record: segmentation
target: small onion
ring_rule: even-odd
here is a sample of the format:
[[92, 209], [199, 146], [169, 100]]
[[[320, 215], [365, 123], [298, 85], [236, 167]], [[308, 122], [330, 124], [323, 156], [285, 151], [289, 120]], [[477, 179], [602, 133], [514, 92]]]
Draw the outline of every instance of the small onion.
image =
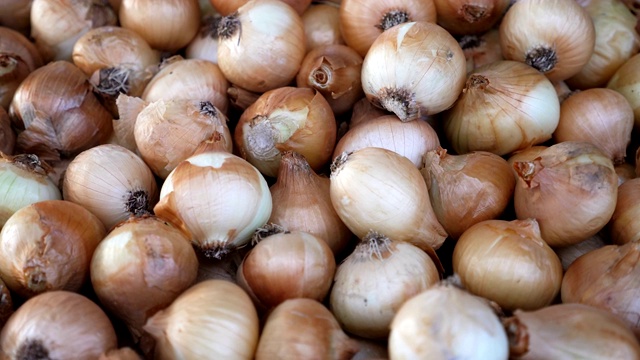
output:
[[162, 186], [160, 194], [160, 200], [154, 208], [155, 214], [187, 232], [191, 241], [209, 257], [221, 258], [228, 253], [248, 243], [255, 230], [266, 224], [272, 209], [272, 201], [267, 182], [257, 169], [245, 160], [225, 151], [206, 151], [191, 156], [180, 163], [168, 176]]
[[47, 291], [58, 290], [79, 291], [89, 277], [89, 267], [94, 251], [106, 234], [104, 226], [98, 218], [80, 205], [65, 200], [45, 200], [26, 206], [17, 211], [9, 218], [0, 232], [0, 276], [11, 290], [26, 299]]
[[158, 312], [148, 320], [143, 329], [156, 339], [155, 357], [159, 359], [227, 359], [252, 360], [258, 343], [259, 331], [259, 321], [257, 312], [249, 297], [239, 286], [224, 280], [208, 280], [195, 285], [184, 292], [167, 308]]
[[81, 153], [68, 165], [63, 181], [63, 193], [64, 199], [80, 204], [93, 213], [102, 221], [108, 230], [118, 223], [127, 219], [131, 215], [140, 215], [149, 213], [158, 200], [158, 188], [152, 172], [142, 159], [132, 152], [118, 145], [106, 144], [92, 148]]
[[388, 348], [390, 360], [411, 359], [476, 359], [499, 360], [508, 358], [509, 350], [507, 335], [494, 311], [486, 301], [452, 285], [445, 284], [436, 285], [407, 300], [399, 309], [392, 322]]
[[458, 274], [463, 285], [472, 293], [495, 302], [503, 308], [510, 310], [520, 309], [533, 310], [549, 305], [559, 293], [562, 280], [563, 270], [561, 262], [555, 253], [542, 239], [538, 222], [534, 219], [508, 221], [502, 220], [488, 220], [475, 224], [464, 232], [456, 244], [453, 254], [453, 271]]
[[608, 223], [615, 209], [617, 198], [618, 178], [610, 158], [594, 145], [584, 142], [573, 142], [567, 141], [553, 145], [539, 153], [538, 157], [530, 161], [520, 161], [513, 163], [518, 175], [514, 196], [514, 204], [516, 215], [519, 219], [536, 218], [539, 224], [543, 239], [552, 247], [566, 246], [580, 242], [597, 233]]
[[100, 355], [117, 347], [116, 333], [108, 317], [99, 306], [84, 296], [71, 292], [59, 290], [43, 293], [28, 300], [18, 308], [4, 327], [0, 335], [0, 345], [2, 358], [16, 359], [98, 359]]
[[258, 244], [253, 247], [245, 257], [237, 271], [237, 283], [252, 297], [259, 308], [270, 309], [289, 299], [298, 298], [306, 298], [322, 301], [328, 293], [331, 286], [336, 267], [333, 253], [325, 241], [318, 237], [305, 232], [295, 231], [278, 233], [264, 237]]
[[383, 339], [389, 337], [389, 326], [399, 307], [407, 300], [432, 286], [440, 280], [440, 274], [434, 262], [426, 252], [415, 246], [405, 242], [398, 242], [377, 232], [369, 232], [356, 247], [354, 251], [338, 266], [330, 296], [330, 307], [337, 320], [347, 332], [366, 338]]
[[403, 121], [413, 120], [423, 115], [430, 115], [438, 113], [452, 106], [462, 91], [466, 76], [466, 61], [465, 56], [459, 44], [448, 32], [439, 26], [428, 22], [411, 22], [395, 26], [385, 31], [376, 38], [364, 59], [362, 70], [362, 84], [366, 97], [375, 105], [394, 113]]

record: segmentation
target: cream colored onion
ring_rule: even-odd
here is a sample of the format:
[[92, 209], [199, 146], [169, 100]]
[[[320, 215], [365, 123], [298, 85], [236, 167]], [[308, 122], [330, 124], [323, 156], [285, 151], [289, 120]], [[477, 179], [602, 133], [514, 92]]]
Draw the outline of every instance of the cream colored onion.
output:
[[499, 155], [505, 155], [543, 142], [550, 139], [559, 122], [560, 114], [560, 106], [556, 91], [548, 79], [533, 68], [523, 63], [503, 60], [491, 63], [475, 70], [469, 75], [463, 92], [452, 109], [448, 110], [444, 116], [444, 132], [452, 147], [456, 152], [461, 154], [473, 151], [487, 151]]
[[[224, 16], [228, 15], [236, 11], [243, 5], [249, 2], [251, 0], [209, 0], [212, 5], [218, 12]], [[290, 6], [300, 14], [302, 14], [305, 10], [311, 3], [311, 0], [280, 0], [282, 1]]]
[[371, 230], [376, 231], [396, 241], [408, 241], [420, 247], [438, 249], [444, 241], [447, 235], [444, 229], [437, 219], [430, 202], [428, 190], [420, 172], [409, 159], [392, 151], [382, 148], [368, 147], [349, 153], [344, 153], [337, 157], [331, 166], [330, 193], [332, 203], [339, 217], [358, 238], [362, 238]]
[[344, 40], [341, 33], [340, 28], [339, 7], [329, 4], [313, 3], [302, 13], [301, 17], [305, 33], [306, 43], [306, 51], [308, 52], [319, 46], [335, 44], [344, 44]]
[[257, 169], [244, 159], [224, 151], [211, 151], [194, 155], [181, 162], [168, 176], [162, 186], [160, 194], [160, 200], [154, 208], [155, 214], [187, 232], [191, 241], [209, 257], [220, 257], [248, 243], [255, 230], [264, 225], [270, 217], [272, 206], [272, 200], [267, 182]]
[[386, 339], [389, 335], [389, 327], [398, 309], [407, 300], [430, 287], [439, 281], [440, 275], [434, 262], [425, 251], [411, 244], [397, 241], [375, 232], [370, 232], [362, 240], [351, 254], [338, 266], [330, 296], [330, 309], [345, 330], [360, 337], [378, 339]]
[[185, 57], [188, 59], [200, 59], [207, 60], [216, 64], [217, 64], [218, 35], [217, 28], [222, 18], [219, 14], [206, 16], [204, 17], [198, 34], [193, 38], [185, 50]]
[[335, 158], [344, 152], [352, 152], [367, 147], [376, 147], [388, 149], [408, 158], [419, 169], [422, 165], [422, 159], [425, 153], [438, 147], [440, 143], [436, 130], [426, 121], [422, 119], [408, 122], [402, 122], [396, 115], [384, 115], [365, 121], [360, 125], [348, 130], [340, 139], [336, 145], [333, 156]]
[[459, 44], [446, 30], [432, 23], [419, 21], [400, 24], [385, 31], [376, 38], [364, 59], [362, 70], [362, 84], [366, 97], [374, 104], [394, 113], [403, 121], [413, 120], [419, 117], [438, 113], [452, 106], [462, 91], [466, 75], [466, 58]]
[[618, 178], [610, 158], [594, 145], [584, 142], [565, 141], [551, 146], [540, 153], [534, 160], [513, 163], [518, 175], [514, 196], [514, 205], [516, 216], [520, 219], [534, 218], [538, 220], [543, 240], [553, 247], [568, 246], [582, 241], [597, 233], [608, 223], [615, 209], [617, 198]]
[[486, 301], [452, 285], [438, 284], [407, 300], [399, 309], [392, 322], [388, 348], [390, 360], [410, 359], [476, 359], [499, 360], [508, 358], [509, 350], [507, 335], [494, 311]]
[[248, 360], [253, 359], [258, 342], [259, 332], [259, 321], [257, 312], [249, 297], [239, 286], [223, 280], [208, 280], [195, 285], [184, 292], [167, 308], [158, 312], [148, 320], [143, 329], [156, 339], [155, 359], [179, 359], [192, 360], [210, 358]]

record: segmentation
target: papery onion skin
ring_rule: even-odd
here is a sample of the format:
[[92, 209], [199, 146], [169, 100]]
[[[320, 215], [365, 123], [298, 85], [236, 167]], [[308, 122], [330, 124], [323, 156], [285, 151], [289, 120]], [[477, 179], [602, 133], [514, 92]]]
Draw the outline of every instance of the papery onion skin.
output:
[[335, 144], [337, 128], [334, 115], [328, 102], [320, 93], [312, 89], [295, 87], [281, 87], [262, 94], [258, 100], [243, 112], [236, 126], [234, 136], [234, 144], [240, 155], [268, 177], [276, 177], [280, 166], [280, 160], [284, 151], [295, 151], [304, 156], [314, 171], [320, 171], [329, 161]]
[[604, 88], [592, 88], [575, 93], [562, 102], [559, 123], [553, 135], [555, 142], [572, 141], [580, 141], [591, 142], [605, 152], [612, 160], [615, 166], [624, 163], [634, 124], [633, 110], [624, 96], [613, 90]]
[[509, 348], [507, 336], [494, 311], [486, 301], [452, 285], [438, 284], [407, 300], [399, 309], [391, 324], [391, 330], [388, 347], [390, 360], [427, 358], [434, 359], [466, 359], [476, 358], [500, 360], [508, 358]]
[[427, 152], [424, 156], [423, 168], [421, 172], [429, 189], [430, 199], [436, 216], [451, 238], [457, 239], [470, 227], [479, 222], [496, 218], [504, 212], [512, 198], [515, 186], [515, 181], [510, 167], [506, 160], [497, 155], [487, 152], [476, 152], [460, 155], [447, 154], [445, 149], [440, 148]]
[[125, 322], [137, 340], [143, 334], [142, 327], [155, 312], [168, 306], [195, 281], [198, 268], [198, 260], [195, 252], [185, 234], [171, 225], [153, 216], [133, 217], [115, 226], [97, 247], [91, 262], [91, 284], [102, 305]]
[[506, 10], [510, 4], [510, 0], [434, 0], [437, 12], [438, 24], [453, 34], [475, 34], [487, 31], [500, 21]]
[[559, 122], [560, 114], [560, 106], [556, 91], [548, 79], [533, 68], [523, 63], [504, 60], [488, 64], [473, 71], [468, 77], [462, 94], [453, 107], [444, 114], [444, 132], [452, 147], [457, 153], [462, 154], [473, 151], [487, 151], [501, 156], [539, 144], [550, 139]]
[[145, 39], [152, 48], [170, 52], [174, 52], [186, 46], [196, 34], [199, 28], [200, 8], [197, 0], [168, 0], [158, 3], [146, 0], [122, 0], [119, 10], [119, 20], [122, 27], [133, 30]]
[[640, 127], [640, 54], [636, 54], [628, 60], [616, 71], [607, 84], [607, 88], [614, 90], [622, 94], [628, 101], [634, 112], [634, 125], [636, 128]]
[[515, 162], [522, 161], [532, 161], [538, 157], [539, 153], [549, 147], [545, 145], [535, 145], [522, 150], [516, 151], [511, 154], [510, 155], [507, 160], [517, 181], [518, 177], [518, 173], [513, 165]]
[[229, 83], [217, 65], [209, 61], [200, 59], [183, 59], [177, 56], [168, 59], [146, 86], [142, 95], [142, 99], [149, 102], [161, 100], [168, 100], [185, 99], [203, 101], [209, 101], [225, 115], [228, 110], [228, 104], [227, 91]]
[[0, 231], [0, 275], [10, 289], [24, 298], [29, 298], [44, 292], [55, 290], [79, 291], [88, 279], [90, 262], [95, 249], [105, 236], [106, 231], [101, 221], [93, 214], [81, 206], [71, 202], [62, 200], [45, 200], [23, 207], [9, 218]]
[[6, 155], [0, 152], [0, 195], [3, 199], [0, 205], [0, 227], [2, 227], [10, 216], [23, 207], [40, 201], [49, 200], [58, 200], [62, 199], [62, 195], [59, 189], [47, 175], [49, 167], [46, 163], [40, 161], [37, 156], [22, 154], [14, 156]]
[[513, 316], [502, 320], [511, 338], [510, 347], [512, 358], [523, 359], [545, 359], [578, 358], [636, 359], [640, 357], [640, 344], [631, 330], [620, 318], [606, 311], [581, 304], [557, 304], [534, 311], [515, 310]]
[[253, 359], [259, 336], [259, 321], [257, 312], [249, 297], [239, 286], [225, 280], [207, 280], [193, 286], [184, 292], [167, 308], [158, 312], [146, 322], [144, 329], [156, 339], [155, 355], [157, 359], [203, 359], [207, 358], [248, 360]]
[[284, 152], [277, 179], [270, 189], [273, 204], [273, 208], [268, 222], [277, 224], [290, 231], [303, 231], [322, 238], [329, 246], [335, 255], [339, 256], [343, 250], [347, 248], [351, 241], [352, 233], [339, 217], [333, 207], [330, 197], [330, 181], [328, 177], [318, 175], [312, 170], [304, 157], [296, 152]]
[[16, 89], [30, 72], [43, 65], [42, 58], [39, 52], [33, 43], [23, 34], [10, 28], [0, 27], [0, 108], [8, 109]]
[[301, 16], [305, 32], [306, 44], [306, 51], [308, 52], [315, 48], [323, 45], [338, 44], [345, 44], [340, 29], [339, 8], [330, 4], [314, 3], [304, 11]]
[[140, 215], [149, 213], [158, 200], [158, 187], [152, 172], [139, 156], [123, 147], [111, 144], [105, 144], [87, 150], [78, 155], [68, 166], [63, 181], [63, 193], [64, 199], [80, 204], [96, 215], [105, 225], [108, 230], [118, 223], [127, 219], [132, 215]]
[[300, 15], [290, 6], [279, 0], [264, 0], [260, 1], [251, 1], [240, 7], [238, 11], [224, 18], [219, 26], [218, 65], [229, 82], [248, 90], [260, 93], [280, 87], [287, 86], [295, 77], [306, 52], [304, 29]]
[[397, 311], [407, 300], [434, 285], [440, 280], [440, 274], [434, 262], [426, 252], [415, 246], [404, 242], [397, 242], [381, 234], [370, 232], [361, 241], [350, 255], [346, 257], [338, 267], [329, 299], [331, 311], [346, 331], [364, 338], [377, 339], [386, 339], [389, 335], [389, 326]]
[[579, 303], [592, 306], [606, 310], [620, 317], [633, 331], [638, 339], [640, 335], [640, 326], [637, 320], [640, 316], [640, 305], [637, 300], [640, 289], [640, 267], [638, 261], [640, 257], [640, 242], [631, 242], [623, 245], [608, 245], [585, 254], [572, 263], [567, 270], [562, 282], [561, 297], [563, 303]]
[[595, 46], [593, 54], [590, 59], [584, 66], [579, 73], [568, 79], [567, 83], [574, 89], [586, 89], [606, 86], [606, 84], [618, 68], [622, 65], [640, 49], [640, 36], [636, 30], [637, 19], [629, 10], [622, 1], [614, 0], [581, 0], [577, 2], [583, 6], [593, 19], [595, 31]]
[[17, 89], [11, 104], [9, 111], [14, 126], [18, 132], [16, 144], [16, 151], [35, 154], [44, 160], [58, 160], [65, 157], [71, 157], [91, 147], [105, 143], [112, 133], [112, 116], [100, 103], [94, 94], [85, 74], [69, 61], [55, 61], [37, 69], [29, 74]]
[[580, 6], [575, 0], [522, 0], [514, 3], [505, 14], [499, 27], [501, 46], [505, 59], [524, 62], [542, 72], [552, 81], [565, 80], [578, 73], [590, 59], [594, 51], [595, 41], [595, 29], [591, 18], [585, 9]]
[[33, 1], [34, 0], [3, 0], [3, 11], [0, 15], [0, 26], [11, 28], [20, 32], [25, 35], [29, 35], [30, 25], [30, 13]]
[[[243, 5], [249, 2], [251, 0], [209, 0], [212, 5], [216, 10], [219, 13], [224, 16], [228, 15], [236, 11]], [[311, 4], [311, 0], [280, 0], [289, 5], [293, 8], [301, 15], [307, 8]]]
[[117, 347], [117, 339], [115, 331], [108, 317], [98, 305], [83, 295], [67, 291], [58, 290], [44, 293], [25, 301], [11, 317], [0, 333], [0, 354], [6, 359], [97, 359], [101, 354]]
[[340, 28], [343, 38], [348, 45], [364, 57], [375, 40], [379, 35], [393, 26], [408, 22], [421, 21], [435, 23], [437, 14], [433, 0], [384, 0], [372, 3], [366, 0], [343, 0], [340, 4]]
[[358, 342], [346, 335], [333, 315], [322, 303], [311, 299], [299, 298], [284, 301], [270, 312], [261, 333], [255, 357], [256, 360], [269, 360], [274, 359], [291, 360], [307, 358], [327, 358], [339, 360], [350, 360], [358, 350]]
[[245, 257], [237, 272], [237, 282], [254, 300], [259, 308], [271, 309], [289, 299], [298, 298], [306, 298], [322, 301], [328, 293], [331, 286], [336, 267], [335, 259], [332, 251], [323, 239], [305, 232], [294, 231], [270, 235], [261, 240]]
[[615, 209], [617, 198], [618, 178], [610, 158], [592, 143], [565, 141], [551, 146], [541, 152], [534, 161], [515, 162], [514, 167], [519, 174], [514, 194], [514, 206], [517, 218], [521, 219], [534, 218], [538, 221], [543, 239], [552, 247], [568, 246], [584, 240], [600, 231], [609, 221]]
[[201, 153], [190, 157], [180, 163], [168, 176], [161, 188], [160, 200], [154, 209], [155, 214], [187, 232], [192, 242], [209, 257], [220, 258], [239, 247], [248, 243], [255, 230], [264, 225], [270, 216], [272, 208], [272, 201], [267, 182], [257, 169], [245, 160], [230, 153], [217, 151]]
[[464, 232], [456, 244], [453, 254], [453, 271], [460, 276], [463, 286], [474, 294], [494, 301], [503, 308], [510, 310], [520, 309], [533, 310], [547, 306], [554, 300], [560, 291], [563, 272], [562, 264], [556, 254], [544, 241], [540, 234], [538, 224], [535, 219], [509, 221], [501, 220], [488, 220], [475, 224]]
[[373, 147], [369, 147], [340, 155], [332, 164], [330, 180], [330, 195], [334, 208], [342, 220], [358, 238], [363, 238], [371, 229], [398, 241], [406, 241], [423, 248], [439, 249], [447, 236], [446, 232], [435, 216], [429, 199], [428, 190], [420, 172], [409, 159], [390, 150]]
[[410, 121], [420, 117], [438, 113], [452, 106], [462, 91], [466, 77], [466, 58], [459, 44], [448, 32], [436, 24], [418, 21], [397, 25], [382, 33], [375, 40], [364, 59], [362, 70], [362, 84], [366, 97], [375, 105], [395, 113], [402, 121]]
[[605, 237], [600, 234], [597, 234], [583, 241], [573, 245], [554, 249], [554, 250], [562, 262], [563, 268], [566, 271], [573, 262], [581, 256], [589, 252], [610, 244], [610, 240], [609, 237]]
[[367, 147], [376, 147], [388, 149], [408, 158], [418, 168], [422, 167], [422, 159], [425, 153], [435, 149], [441, 145], [436, 131], [427, 121], [420, 119], [408, 122], [403, 122], [394, 115], [383, 115], [363, 122], [361, 125], [347, 131], [340, 139], [336, 145], [333, 156], [334, 159], [344, 152], [352, 152]]
[[640, 222], [637, 221], [640, 216], [640, 178], [636, 178], [627, 181], [618, 187], [618, 196], [615, 210], [608, 225], [610, 230], [611, 239], [614, 243], [619, 245], [640, 240]]

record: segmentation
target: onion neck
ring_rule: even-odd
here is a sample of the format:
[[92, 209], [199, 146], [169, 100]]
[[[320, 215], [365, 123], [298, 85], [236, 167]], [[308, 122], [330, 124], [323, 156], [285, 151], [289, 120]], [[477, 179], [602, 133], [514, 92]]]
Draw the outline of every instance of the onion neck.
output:
[[525, 59], [525, 63], [531, 66], [541, 72], [544, 73], [551, 71], [557, 63], [557, 55], [554, 49], [545, 46], [541, 46], [531, 50], [526, 54]]
[[508, 337], [509, 343], [510, 353], [511, 357], [519, 357], [525, 355], [529, 350], [529, 335], [527, 327], [515, 316], [503, 320], [503, 325], [506, 331]]
[[5, 54], [0, 54], [0, 77], [10, 74], [14, 72], [18, 66], [19, 62], [15, 57]]
[[217, 33], [219, 38], [223, 39], [227, 39], [232, 37], [237, 33], [241, 31], [241, 25], [238, 12], [237, 11], [233, 13], [220, 19], [217, 29]]
[[371, 259], [375, 256], [378, 260], [383, 260], [391, 255], [392, 251], [391, 252], [392, 241], [386, 236], [375, 231], [369, 231], [358, 245], [354, 251], [356, 255], [356, 259], [367, 261]]
[[397, 115], [399, 119], [404, 122], [417, 119], [420, 115], [420, 110], [416, 103], [414, 94], [407, 90], [403, 89], [396, 89], [382, 88], [379, 93], [376, 100], [379, 106]]
[[282, 156], [277, 181], [286, 188], [296, 188], [296, 185], [309, 185], [315, 182], [317, 176], [312, 169], [304, 156], [294, 151], [286, 151]]
[[328, 88], [333, 81], [333, 73], [332, 69], [329, 64], [328, 64], [323, 60], [322, 64], [315, 69], [310, 73], [309, 79], [309, 83], [315, 88], [324, 90]]
[[203, 20], [203, 24], [200, 30], [199, 34], [201, 38], [206, 38], [208, 37], [212, 39], [217, 40], [219, 36], [218, 33], [218, 29], [222, 20], [222, 16], [216, 15], [207, 15]]
[[16, 354], [16, 359], [25, 360], [51, 360], [48, 349], [46, 348], [41, 340], [31, 338], [24, 341], [19, 347]]
[[349, 155], [352, 153], [344, 152], [337, 156], [334, 160], [330, 165], [330, 168], [331, 176], [337, 176], [337, 175], [343, 167], [348, 160]]
[[460, 10], [459, 9], [460, 13], [465, 20], [470, 23], [475, 23], [484, 19], [489, 16], [490, 12], [485, 7], [480, 5], [464, 4]]
[[110, 68], [104, 68], [99, 70], [99, 82], [96, 88], [101, 93], [114, 97], [120, 94], [128, 94], [130, 90], [130, 79], [131, 71], [122, 67], [112, 67]]
[[391, 10], [383, 15], [380, 22], [375, 26], [383, 31], [385, 31], [394, 26], [411, 21], [411, 19], [409, 15], [406, 11], [402, 10]]
[[150, 214], [149, 208], [150, 206], [148, 193], [144, 190], [134, 190], [128, 192], [127, 197], [125, 201], [125, 208], [127, 212], [132, 214], [135, 216], [141, 216]]
[[199, 104], [199, 110], [200, 114], [201, 114], [215, 118], [218, 116], [218, 112], [214, 105], [209, 101], [201, 101]]
[[514, 163], [513, 166], [516, 172], [521, 179], [530, 187], [532, 186], [531, 182], [535, 176], [540, 170], [542, 166], [538, 160], [534, 160], [532, 161], [525, 161], [521, 162], [519, 161]]
[[490, 82], [485, 76], [477, 74], [472, 74], [467, 81], [466, 85], [467, 89], [471, 89], [484, 90], [490, 85]]
[[20, 154], [15, 156], [11, 156], [2, 154], [2, 158], [10, 161], [17, 167], [25, 171], [39, 175], [46, 176], [50, 172], [52, 168], [46, 163], [41, 161], [37, 155], [33, 154]]
[[223, 152], [227, 152], [226, 141], [222, 133], [218, 132], [219, 131], [214, 131], [210, 138], [202, 141], [194, 151], [193, 155], [209, 152], [217, 152], [221, 151]]

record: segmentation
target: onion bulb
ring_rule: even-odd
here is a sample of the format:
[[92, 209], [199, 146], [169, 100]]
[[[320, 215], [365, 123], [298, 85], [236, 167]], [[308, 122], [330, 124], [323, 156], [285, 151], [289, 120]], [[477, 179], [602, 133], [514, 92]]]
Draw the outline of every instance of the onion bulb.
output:
[[462, 91], [466, 76], [466, 58], [459, 44], [446, 30], [432, 23], [419, 21], [401, 24], [385, 31], [376, 38], [364, 59], [362, 70], [362, 84], [366, 97], [375, 105], [395, 113], [402, 121], [410, 121], [422, 116], [436, 114], [452, 106]]
[[371, 230], [376, 231], [396, 241], [407, 241], [424, 249], [428, 248], [439, 249], [447, 235], [444, 229], [437, 219], [430, 202], [428, 190], [420, 172], [409, 159], [390, 150], [372, 147], [368, 147], [349, 153], [343, 153], [335, 159], [331, 166], [330, 193], [332, 203], [339, 217], [356, 236], [361, 239]]
[[340, 28], [339, 7], [330, 4], [314, 3], [302, 13], [301, 19], [303, 23], [306, 41], [306, 51], [308, 52], [320, 46], [338, 44], [344, 44], [344, 40], [341, 33]]
[[611, 240], [615, 243], [620, 245], [631, 242], [640, 241], [640, 224], [637, 220], [640, 215], [640, 178], [636, 178], [627, 181], [619, 186], [615, 210], [608, 225], [610, 230]]
[[426, 252], [406, 242], [398, 242], [382, 234], [370, 231], [356, 247], [354, 251], [338, 266], [330, 296], [330, 307], [337, 320], [347, 332], [366, 338], [385, 339], [389, 334], [389, 326], [398, 309], [404, 302], [438, 282], [441, 276], [434, 262]]
[[28, 300], [12, 315], [0, 334], [0, 347], [3, 358], [12, 359], [97, 359], [102, 354], [117, 347], [117, 340], [115, 331], [108, 317], [99, 306], [84, 296], [73, 292], [59, 290], [42, 293]]
[[188, 234], [191, 241], [209, 257], [221, 258], [226, 254], [248, 243], [255, 231], [266, 223], [270, 216], [272, 208], [272, 201], [267, 182], [257, 169], [242, 158], [224, 151], [205, 151], [183, 160], [168, 176], [162, 186], [160, 194], [160, 200], [154, 209], [156, 215], [179, 227]]
[[34, 0], [2, 0], [3, 11], [0, 15], [0, 26], [10, 28], [18, 31], [25, 35], [28, 35], [30, 28], [30, 13], [33, 1]]
[[488, 302], [452, 285], [443, 283], [433, 286], [408, 300], [400, 307], [392, 321], [388, 347], [390, 359], [424, 359], [428, 358], [443, 359], [484, 359], [499, 360], [508, 358], [509, 346], [506, 333], [502, 326], [498, 317]]
[[191, 41], [185, 50], [185, 55], [187, 59], [198, 59], [207, 60], [216, 64], [217, 64], [218, 34], [217, 29], [222, 17], [219, 15], [210, 15], [203, 18], [199, 32]]
[[539, 153], [538, 157], [530, 161], [518, 161], [514, 163], [518, 178], [514, 194], [514, 204], [516, 215], [519, 219], [534, 218], [538, 221], [543, 240], [553, 247], [568, 246], [582, 241], [597, 233], [608, 223], [615, 209], [617, 198], [618, 178], [610, 158], [592, 143], [565, 141], [551, 146]]
[[47, 291], [58, 290], [79, 291], [88, 279], [90, 262], [96, 248], [106, 235], [106, 231], [101, 221], [85, 208], [72, 202], [61, 200], [45, 200], [24, 207], [17, 211], [9, 218], [0, 232], [0, 276], [10, 289], [25, 299]]
[[631, 106], [634, 112], [634, 125], [636, 128], [640, 128], [640, 54], [636, 54], [628, 60], [616, 71], [607, 84], [607, 88], [614, 90], [622, 94], [627, 100]]
[[542, 239], [538, 222], [534, 219], [508, 221], [502, 220], [487, 220], [473, 225], [462, 234], [455, 246], [453, 254], [453, 270], [460, 278], [462, 285], [472, 293], [495, 302], [503, 308], [510, 310], [520, 309], [533, 310], [549, 305], [559, 293], [562, 280], [563, 270], [561, 262], [555, 253]]
[[[12, 29], [0, 26], [0, 108], [8, 109], [15, 92], [19, 85], [27, 76], [31, 72], [42, 65], [42, 59], [40, 54], [35, 46], [26, 36], [19, 32]], [[4, 13], [6, 4], [2, 4]]]
[[321, 358], [340, 360], [350, 360], [359, 348], [358, 342], [346, 335], [333, 315], [326, 307], [316, 300], [301, 298], [284, 301], [270, 312], [261, 333], [255, 356], [255, 360], [267, 360], [276, 359], [287, 360]]
[[510, 0], [434, 0], [437, 12], [437, 23], [448, 31], [453, 34], [478, 34], [489, 30], [501, 19], [510, 4]]
[[336, 267], [333, 253], [325, 241], [318, 237], [305, 232], [294, 231], [276, 233], [265, 237], [247, 253], [237, 271], [237, 283], [252, 297], [259, 308], [270, 309], [289, 299], [298, 298], [307, 298], [322, 301], [328, 293], [331, 286]]
[[225, 280], [209, 280], [194, 285], [181, 294], [169, 307], [156, 313], [147, 322], [144, 328], [156, 341], [155, 357], [159, 359], [202, 359], [206, 358], [252, 360], [258, 343], [259, 331], [259, 321], [257, 312], [249, 297], [239, 286]]
[[227, 79], [232, 83], [245, 89], [256, 92], [263, 92], [287, 85], [295, 78], [305, 54], [305, 38], [303, 25], [300, 15], [290, 6], [279, 0], [264, 0], [262, 1], [249, 1], [235, 12], [223, 18], [218, 28], [219, 37], [218, 52], [218, 64]]
[[560, 114], [560, 106], [557, 94], [552, 84], [545, 76], [526, 64], [507, 60], [497, 61], [474, 70], [468, 77], [463, 93], [452, 109], [445, 113], [444, 122], [444, 132], [453, 149], [460, 154], [472, 151], [487, 151], [499, 155], [505, 155], [543, 142], [550, 139], [559, 122]]

